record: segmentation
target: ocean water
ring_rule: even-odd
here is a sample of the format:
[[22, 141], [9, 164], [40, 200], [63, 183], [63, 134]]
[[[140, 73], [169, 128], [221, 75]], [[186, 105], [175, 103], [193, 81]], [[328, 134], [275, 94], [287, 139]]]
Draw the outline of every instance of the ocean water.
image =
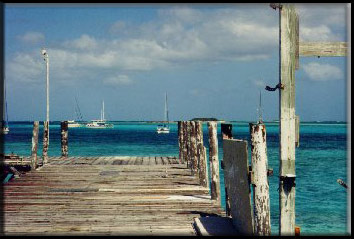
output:
[[[347, 182], [347, 125], [343, 123], [302, 123], [300, 127], [300, 147], [296, 149], [296, 225], [301, 226], [301, 235], [345, 235], [347, 231], [347, 191], [335, 181], [340, 178]], [[128, 155], [153, 156], [178, 156], [177, 124], [170, 124], [171, 130], [170, 134], [156, 134], [156, 128], [157, 124], [140, 122], [113, 122], [116, 126], [112, 129], [69, 128], [69, 156]], [[277, 235], [279, 228], [279, 197], [278, 193], [279, 151], [278, 123], [265, 123], [267, 131], [268, 161], [269, 165], [274, 171], [274, 175], [269, 177], [271, 213], [271, 229], [273, 235]], [[13, 153], [25, 156], [30, 156], [33, 122], [10, 122], [10, 133], [5, 136], [5, 153]], [[49, 156], [57, 156], [61, 155], [60, 136], [60, 122], [50, 122], [50, 135]], [[234, 138], [250, 140], [248, 122], [233, 122], [233, 134]], [[223, 173], [221, 168], [221, 184], [222, 206], [225, 207]], [[204, 143], [208, 150], [208, 136], [207, 125], [203, 123]], [[41, 155], [43, 130], [43, 124], [40, 124], [40, 132], [38, 154]], [[219, 160], [222, 160], [222, 143], [219, 124], [218, 134], [219, 142]]]

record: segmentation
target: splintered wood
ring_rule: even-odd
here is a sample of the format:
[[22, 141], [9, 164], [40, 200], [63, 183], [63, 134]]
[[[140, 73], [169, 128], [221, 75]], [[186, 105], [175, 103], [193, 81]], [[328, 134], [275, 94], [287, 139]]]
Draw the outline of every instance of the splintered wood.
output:
[[195, 235], [193, 224], [194, 218], [209, 215], [222, 216], [226, 214], [217, 203], [210, 198], [208, 188], [200, 186], [198, 177], [192, 176], [190, 170], [175, 157], [131, 157], [118, 156], [114, 157], [69, 157], [65, 160], [58, 157], [49, 157], [48, 164], [36, 170], [32, 170], [19, 178], [4, 185], [3, 190], [4, 198], [2, 223], [5, 235], [147, 235]]

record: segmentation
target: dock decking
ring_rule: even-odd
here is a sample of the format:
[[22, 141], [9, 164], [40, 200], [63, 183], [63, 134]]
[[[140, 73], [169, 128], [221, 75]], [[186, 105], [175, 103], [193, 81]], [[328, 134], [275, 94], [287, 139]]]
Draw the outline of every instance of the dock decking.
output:
[[197, 235], [193, 226], [193, 219], [208, 215], [219, 216], [226, 216], [220, 204], [210, 199], [208, 188], [199, 185], [199, 179], [191, 175], [191, 171], [175, 157], [131, 157], [117, 156], [115, 157], [69, 157], [65, 159], [58, 157], [49, 157], [49, 163], [35, 170], [32, 170], [4, 185], [3, 227], [5, 235], [37, 234], [44, 235], [183, 235]]

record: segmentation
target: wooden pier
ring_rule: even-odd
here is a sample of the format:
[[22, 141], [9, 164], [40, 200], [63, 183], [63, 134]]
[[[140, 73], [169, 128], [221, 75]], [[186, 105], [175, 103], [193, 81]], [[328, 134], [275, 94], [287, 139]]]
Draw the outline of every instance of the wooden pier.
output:
[[[194, 224], [194, 218], [209, 216], [224, 217], [225, 213], [218, 202], [210, 198], [209, 189], [200, 185], [198, 177], [192, 175], [191, 170], [176, 157], [131, 157], [117, 156], [115, 157], [48, 157], [48, 163], [13, 180], [3, 186], [4, 199], [3, 210], [3, 227], [5, 235], [81, 235], [196, 235]], [[23, 162], [31, 162], [30, 158], [24, 158]]]

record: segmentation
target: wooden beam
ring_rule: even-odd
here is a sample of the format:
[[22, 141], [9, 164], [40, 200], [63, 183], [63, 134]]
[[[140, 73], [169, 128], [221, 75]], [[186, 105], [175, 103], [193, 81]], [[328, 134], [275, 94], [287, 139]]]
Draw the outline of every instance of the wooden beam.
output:
[[348, 46], [347, 42], [300, 42], [299, 45], [299, 52], [300, 56], [305, 57], [336, 57], [347, 56]]
[[31, 165], [32, 169], [35, 169], [37, 166], [38, 162], [37, 155], [38, 143], [39, 125], [39, 121], [34, 121], [33, 127], [32, 144], [31, 157], [32, 161]]
[[[296, 57], [296, 13], [294, 5], [290, 4], [284, 4], [280, 10], [280, 83], [285, 87], [279, 90], [280, 97], [279, 110], [280, 115], [279, 119], [280, 123], [279, 129], [280, 139], [280, 155], [279, 174], [280, 178], [279, 183], [279, 207], [280, 211], [279, 224], [279, 234], [282, 236], [293, 236], [295, 231], [295, 188], [293, 183], [295, 172], [295, 79]], [[286, 180], [291, 176], [291, 180]]]
[[220, 192], [220, 182], [219, 167], [218, 152], [218, 148], [217, 127], [217, 122], [215, 121], [210, 121], [208, 122], [209, 142], [209, 159], [211, 171], [211, 199], [220, 202], [221, 197]]

